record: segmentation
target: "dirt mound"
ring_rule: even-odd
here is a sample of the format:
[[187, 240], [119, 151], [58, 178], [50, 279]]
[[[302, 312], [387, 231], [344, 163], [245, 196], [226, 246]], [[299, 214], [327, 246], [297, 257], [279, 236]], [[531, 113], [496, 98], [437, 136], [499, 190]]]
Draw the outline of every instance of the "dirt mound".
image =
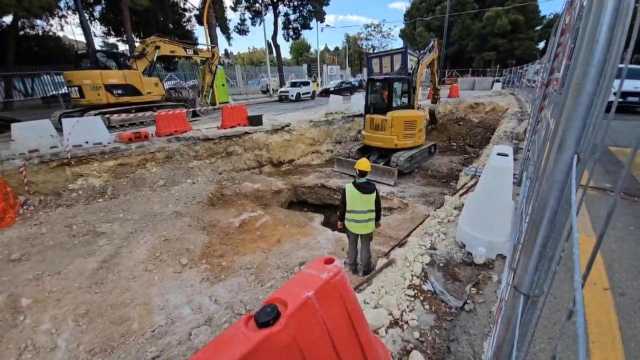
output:
[[443, 145], [462, 145], [474, 149], [483, 149], [490, 141], [492, 136], [507, 110], [507, 108], [497, 103], [487, 102], [467, 102], [469, 103], [451, 104], [442, 104], [438, 113], [438, 124], [436, 128], [429, 132], [428, 136], [430, 140]]

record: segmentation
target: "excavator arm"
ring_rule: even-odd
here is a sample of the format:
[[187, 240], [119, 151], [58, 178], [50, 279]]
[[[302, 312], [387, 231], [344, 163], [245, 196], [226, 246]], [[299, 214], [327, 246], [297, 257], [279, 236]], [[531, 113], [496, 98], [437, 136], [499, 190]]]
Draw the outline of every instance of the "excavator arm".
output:
[[135, 69], [142, 73], [152, 73], [158, 57], [186, 58], [196, 60], [200, 65], [200, 82], [199, 101], [203, 103], [217, 105], [217, 103], [214, 92], [214, 83], [215, 75], [219, 61], [219, 54], [217, 48], [213, 47], [209, 49], [199, 49], [196, 45], [172, 40], [156, 36], [152, 36], [141, 41], [130, 60], [130, 65]]
[[435, 38], [418, 56], [418, 62], [413, 72], [413, 77], [415, 93], [414, 100], [414, 108], [416, 109], [420, 108], [419, 103], [419, 99], [421, 99], [422, 88], [422, 84], [424, 80], [427, 69], [429, 70], [430, 74], [431, 89], [432, 91], [431, 104], [438, 104], [440, 97], [440, 92], [438, 70], [439, 51], [438, 46], [438, 42]]

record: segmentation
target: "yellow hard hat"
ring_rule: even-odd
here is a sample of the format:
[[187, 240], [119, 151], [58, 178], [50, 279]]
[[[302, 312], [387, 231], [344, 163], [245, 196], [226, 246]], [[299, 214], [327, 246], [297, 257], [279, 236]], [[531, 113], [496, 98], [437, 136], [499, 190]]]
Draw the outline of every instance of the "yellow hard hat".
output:
[[366, 172], [370, 172], [371, 170], [371, 165], [370, 161], [366, 158], [363, 157], [356, 161], [354, 168], [357, 170], [363, 171]]

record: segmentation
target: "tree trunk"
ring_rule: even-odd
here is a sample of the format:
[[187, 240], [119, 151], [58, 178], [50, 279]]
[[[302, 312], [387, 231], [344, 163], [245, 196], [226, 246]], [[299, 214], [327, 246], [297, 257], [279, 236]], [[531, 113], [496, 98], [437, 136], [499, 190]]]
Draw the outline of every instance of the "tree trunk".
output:
[[279, 15], [278, 4], [274, 4], [272, 8], [273, 14], [273, 31], [271, 37], [271, 41], [275, 52], [277, 68], [278, 72], [279, 85], [281, 88], [285, 86], [285, 81], [283, 63], [281, 51], [278, 41], [278, 25]]
[[81, 0], [74, 0], [74, 4], [76, 8], [80, 22], [81, 27], [86, 43], [86, 50], [90, 60], [93, 65], [97, 65], [96, 49], [91, 30], [88, 21], [84, 12]]
[[122, 15], [122, 23], [126, 36], [126, 40], [128, 47], [130, 56], [134, 55], [135, 47], [136, 47], [134, 38], [132, 32], [132, 28], [130, 12], [129, 3], [130, 5], [130, 0], [121, 0], [120, 3]]
[[209, 8], [207, 12], [207, 19], [205, 19], [211, 45], [218, 47], [217, 24], [215, 9], [214, 2], [217, 1], [222, 1], [220, 0], [211, 0], [209, 4]]
[[[4, 60], [4, 72], [10, 72], [14, 71], [16, 51], [16, 39], [19, 33], [19, 17], [14, 14], [12, 20], [7, 29], [5, 34], [6, 38], [5, 45], [6, 43]], [[4, 94], [4, 100], [2, 108], [4, 110], [13, 110], [14, 101], [5, 101], [13, 98], [13, 78], [9, 75], [3, 78]]]

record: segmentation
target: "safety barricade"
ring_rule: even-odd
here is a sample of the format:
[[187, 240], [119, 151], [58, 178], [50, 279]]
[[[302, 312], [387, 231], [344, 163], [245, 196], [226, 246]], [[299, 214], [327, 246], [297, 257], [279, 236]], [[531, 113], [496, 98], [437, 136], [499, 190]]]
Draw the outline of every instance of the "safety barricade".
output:
[[336, 359], [366, 360], [391, 359], [390, 352], [370, 329], [362, 310], [345, 274], [342, 266], [334, 257], [321, 257], [308, 264], [278, 290], [267, 298], [257, 312], [245, 315], [193, 356], [191, 360], [206, 360], [217, 359], [234, 360], [281, 359], [296, 360], [308, 359], [329, 360]]
[[244, 127], [249, 126], [248, 117], [248, 112], [246, 106], [242, 105], [235, 105], [230, 104], [222, 106], [221, 121], [220, 128], [225, 129], [237, 127]]
[[460, 96], [460, 92], [459, 85], [457, 84], [452, 84], [450, 87], [449, 91], [448, 98], [459, 98]]
[[13, 225], [16, 221], [18, 213], [19, 206], [17, 198], [14, 192], [4, 180], [0, 177], [0, 229], [7, 228]]
[[156, 128], [155, 135], [158, 137], [177, 135], [189, 132], [193, 129], [187, 118], [186, 110], [169, 110], [167, 111], [160, 111], [156, 113]]
[[121, 143], [130, 143], [146, 141], [150, 140], [150, 134], [148, 130], [144, 129], [140, 130], [132, 131], [128, 131], [122, 132], [117, 134], [117, 141]]

